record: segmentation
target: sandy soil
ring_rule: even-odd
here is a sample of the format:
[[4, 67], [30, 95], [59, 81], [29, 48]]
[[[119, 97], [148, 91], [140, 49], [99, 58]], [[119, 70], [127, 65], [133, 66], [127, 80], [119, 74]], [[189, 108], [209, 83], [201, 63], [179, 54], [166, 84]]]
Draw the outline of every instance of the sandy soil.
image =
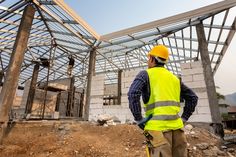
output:
[[[41, 122], [31, 122], [17, 123], [11, 130], [8, 135], [4, 140], [3, 145], [0, 145], [0, 157], [72, 157], [145, 157], [145, 145], [144, 143], [145, 139], [142, 134], [142, 132], [137, 126], [125, 124], [113, 126], [108, 126], [106, 127], [86, 122], [66, 121], [61, 122], [59, 121], [45, 121]], [[202, 150], [192, 148], [197, 144], [205, 142], [209, 142], [209, 147], [218, 146], [219, 148], [220, 144], [219, 139], [212, 135], [206, 130], [195, 128], [193, 133], [195, 134], [187, 135], [189, 144], [189, 156], [195, 157], [199, 157], [203, 155]]]

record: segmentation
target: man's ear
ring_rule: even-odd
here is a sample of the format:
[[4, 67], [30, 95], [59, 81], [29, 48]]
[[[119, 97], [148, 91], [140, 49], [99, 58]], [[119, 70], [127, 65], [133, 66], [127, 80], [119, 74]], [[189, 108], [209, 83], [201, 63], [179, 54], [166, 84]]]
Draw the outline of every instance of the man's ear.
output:
[[154, 60], [154, 57], [152, 55], [151, 57], [151, 62], [155, 61]]

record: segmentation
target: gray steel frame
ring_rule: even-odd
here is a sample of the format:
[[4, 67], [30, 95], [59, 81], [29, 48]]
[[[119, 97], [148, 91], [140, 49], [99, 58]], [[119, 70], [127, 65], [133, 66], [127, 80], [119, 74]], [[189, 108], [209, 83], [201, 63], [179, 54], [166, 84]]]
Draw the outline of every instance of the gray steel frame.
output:
[[[67, 78], [66, 74], [68, 61], [67, 57], [72, 54], [75, 59], [75, 65], [73, 73], [75, 77], [75, 84], [79, 87], [86, 87], [88, 69], [89, 53], [94, 48], [97, 55], [95, 69], [96, 73], [105, 73], [106, 77], [106, 83], [117, 83], [118, 71], [126, 69], [144, 68], [147, 66], [146, 61], [146, 56], [149, 50], [156, 44], [164, 44], [169, 48], [170, 54], [169, 63], [165, 66], [176, 75], [181, 74], [180, 63], [193, 62], [191, 61], [200, 60], [200, 55], [198, 45], [198, 39], [196, 33], [196, 25], [203, 20], [203, 25], [205, 30], [213, 73], [215, 73], [221, 62], [234, 35], [236, 28], [236, 23], [235, 10], [236, 0], [230, 0], [224, 1], [202, 8], [197, 9], [191, 12], [181, 14], [124, 30], [100, 36], [94, 31], [77, 15], [63, 2], [56, 0], [40, 0], [26, 1], [18, 0], [17, 2], [3, 1], [0, 2], [0, 39], [1, 43], [0, 48], [0, 67], [5, 73], [8, 66], [10, 57], [24, 7], [29, 3], [33, 3], [37, 11], [34, 18], [27, 49], [22, 67], [19, 81], [19, 85], [23, 85], [32, 77], [33, 67], [33, 61], [40, 57], [49, 58], [51, 47], [55, 47], [51, 60], [53, 65], [49, 74], [49, 80]], [[41, 67], [39, 71], [38, 82], [46, 81], [47, 77], [47, 69]]]

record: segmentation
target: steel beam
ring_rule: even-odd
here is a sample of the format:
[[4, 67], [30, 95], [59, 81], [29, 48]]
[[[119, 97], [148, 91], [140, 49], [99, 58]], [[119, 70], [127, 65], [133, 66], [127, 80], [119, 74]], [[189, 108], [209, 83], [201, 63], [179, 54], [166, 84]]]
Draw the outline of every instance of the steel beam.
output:
[[216, 65], [213, 71], [214, 75], [215, 74], [220, 64], [222, 59], [225, 54], [227, 49], [228, 49], [228, 47], [230, 44], [234, 36], [236, 29], [236, 18], [235, 16], [234, 21], [232, 25], [232, 28], [229, 33], [227, 37], [224, 45], [220, 53], [220, 55], [217, 61], [216, 60]]
[[[0, 15], [0, 19], [2, 19], [8, 15], [15, 12], [16, 11], [20, 8], [24, 6], [29, 2], [25, 1], [24, 2], [18, 5], [13, 8], [6, 10], [8, 12], [5, 13]], [[1, 10], [2, 8], [3, 7], [0, 8]]]
[[63, 2], [65, 1], [57, 0], [52, 0], [61, 8], [69, 15], [88, 32], [94, 37], [95, 37], [95, 39], [99, 40], [100, 36], [100, 35], [95, 32], [92, 27], [91, 27], [79, 16], [65, 3]]
[[[33, 0], [34, 3], [41, 9], [50, 16], [57, 21], [62, 25], [69, 31], [80, 39], [85, 43], [89, 45], [92, 45], [92, 42], [86, 39], [85, 40], [83, 36], [80, 32], [76, 32], [75, 30], [73, 30], [71, 26], [65, 23], [63, 23], [63, 21], [54, 14], [50, 12], [47, 8], [42, 5], [40, 5], [40, 4], [37, 0]], [[55, 2], [58, 4], [59, 4], [59, 2]]]
[[171, 24], [180, 22], [181, 21], [185, 21], [191, 19], [197, 18], [201, 16], [211, 14], [230, 8], [235, 6], [236, 4], [236, 0], [228, 0], [220, 2], [208, 6], [193, 10], [183, 13], [176, 15], [163, 19], [158, 20], [148, 23], [137, 26], [119, 31], [108, 34], [101, 36], [101, 40], [108, 41], [112, 39], [113, 39], [124, 36], [129, 34], [130, 35], [140, 32], [145, 31], [158, 27], [166, 26]]

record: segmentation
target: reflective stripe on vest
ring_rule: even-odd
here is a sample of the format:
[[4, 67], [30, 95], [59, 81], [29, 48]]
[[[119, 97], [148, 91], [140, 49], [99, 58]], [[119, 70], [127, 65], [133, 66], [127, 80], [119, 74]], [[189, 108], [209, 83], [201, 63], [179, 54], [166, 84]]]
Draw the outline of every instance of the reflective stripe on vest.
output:
[[171, 101], [159, 101], [161, 102], [156, 102], [145, 107], [144, 108], [145, 112], [149, 112], [147, 111], [154, 109], [155, 107], [170, 106], [175, 106], [180, 107], [180, 103], [179, 102]]
[[181, 117], [178, 116], [180, 115], [156, 115], [152, 117], [151, 120], [175, 120]]

